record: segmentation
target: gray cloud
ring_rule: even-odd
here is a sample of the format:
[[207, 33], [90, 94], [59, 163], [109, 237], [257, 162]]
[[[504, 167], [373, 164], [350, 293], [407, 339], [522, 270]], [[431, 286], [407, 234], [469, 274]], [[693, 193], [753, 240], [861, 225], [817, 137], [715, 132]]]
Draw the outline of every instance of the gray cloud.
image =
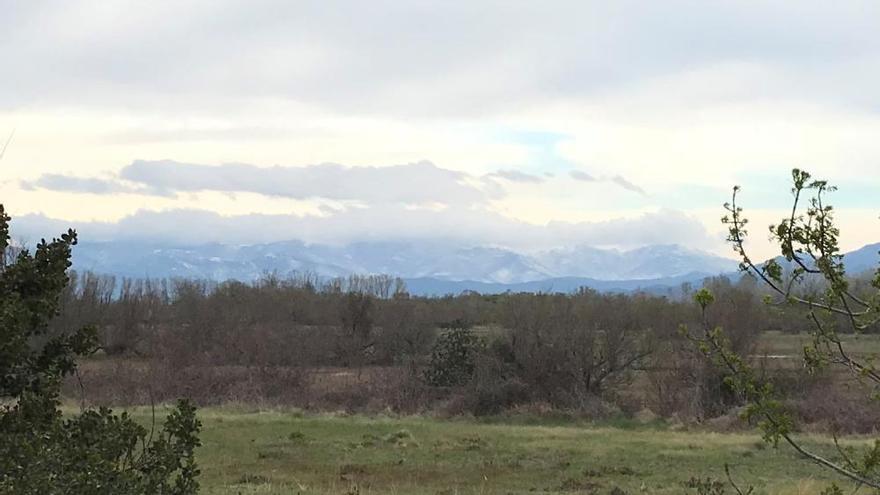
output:
[[636, 193], [643, 196], [647, 196], [646, 191], [641, 187], [619, 175], [610, 177], [604, 176], [597, 178], [590, 174], [579, 170], [573, 170], [568, 173], [572, 179], [585, 182], [610, 182], [628, 191]]
[[123, 192], [168, 195], [181, 192], [213, 191], [230, 193], [243, 192], [298, 199], [318, 198], [361, 201], [371, 204], [382, 203], [404, 203], [411, 204], [434, 203], [465, 205], [483, 203], [489, 198], [505, 194], [497, 185], [483, 189], [467, 183], [467, 174], [438, 167], [427, 161], [383, 167], [348, 167], [336, 164], [323, 164], [298, 167], [261, 167], [245, 164], [228, 164], [216, 166], [182, 163], [170, 160], [144, 161], [139, 160], [123, 168], [118, 175], [121, 180], [76, 177], [56, 174], [47, 174], [23, 185], [30, 188], [38, 187], [57, 191], [108, 194]]
[[595, 182], [597, 179], [591, 175], [585, 172], [577, 170], [572, 170], [569, 174], [573, 179], [581, 181], [591, 182]]
[[[449, 205], [469, 206], [504, 197], [506, 192], [498, 180], [520, 183], [542, 184], [546, 178], [511, 169], [505, 169], [477, 178], [464, 173], [441, 168], [427, 161], [383, 167], [349, 167], [329, 163], [297, 167], [261, 167], [245, 164], [226, 164], [217, 166], [183, 163], [171, 160], [151, 161], [137, 160], [122, 169], [116, 178], [95, 178], [53, 174], [45, 174], [32, 181], [21, 181], [21, 188], [28, 190], [39, 188], [61, 192], [100, 194], [135, 194], [171, 196], [184, 192], [214, 191], [231, 194], [243, 192], [298, 199], [354, 200], [368, 204], [391, 203], [416, 204], [437, 203]], [[597, 178], [583, 171], [573, 170], [568, 173], [575, 180], [587, 182], [610, 182], [628, 191], [647, 196], [645, 190], [621, 176]]]
[[629, 191], [635, 192], [646, 197], [647, 193], [642, 188], [619, 175], [618, 175], [611, 178], [610, 181], [625, 189]]
[[486, 199], [485, 194], [479, 189], [464, 182], [466, 174], [440, 168], [429, 162], [423, 162], [382, 167], [347, 167], [336, 164], [323, 164], [300, 167], [287, 167], [277, 166], [265, 168], [244, 164], [228, 164], [217, 166], [189, 164], [165, 160], [161, 161], [136, 161], [121, 170], [120, 178], [160, 190], [187, 191], [251, 192], [267, 195], [300, 199], [321, 198], [340, 200], [358, 200], [368, 202], [422, 203], [429, 202], [464, 204], [480, 203]]
[[50, 102], [156, 107], [171, 111], [197, 107], [229, 109], [216, 104], [255, 96], [284, 98], [351, 113], [362, 112], [415, 116], [438, 115], [484, 115], [507, 111], [512, 100], [521, 107], [606, 91], [611, 88], [727, 62], [747, 61], [774, 67], [801, 84], [766, 85], [756, 81], [749, 89], [755, 99], [780, 96], [825, 100], [852, 107], [876, 107], [880, 69], [860, 62], [878, 59], [880, 40], [874, 21], [880, 17], [880, 4], [866, 0], [846, 2], [709, 2], [678, 0], [666, 2], [553, 0], [546, 2], [475, 1], [367, 2], [330, 0], [294, 2], [267, 0], [167, 4], [132, 1], [116, 5], [115, 15], [94, 15], [94, 2], [72, 0], [45, 8], [42, 2], [14, 2], [0, 19], [0, 42], [15, 49], [3, 54], [7, 77], [0, 78], [0, 108]]
[[528, 183], [540, 183], [545, 180], [541, 177], [515, 170], [508, 169], [504, 170], [499, 170], [493, 173], [487, 175], [484, 177], [502, 179], [513, 182]]

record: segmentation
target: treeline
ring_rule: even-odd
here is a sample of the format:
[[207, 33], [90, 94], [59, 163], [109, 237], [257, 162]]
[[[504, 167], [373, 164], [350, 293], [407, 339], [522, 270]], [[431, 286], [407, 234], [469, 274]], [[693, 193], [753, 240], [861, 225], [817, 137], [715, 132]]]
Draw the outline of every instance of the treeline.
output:
[[[401, 280], [385, 276], [359, 276], [325, 281], [313, 276], [279, 277], [268, 275], [254, 283], [183, 280], [130, 280], [85, 273], [74, 274], [62, 302], [62, 312], [52, 325], [55, 332], [90, 324], [98, 326], [104, 357], [85, 364], [77, 382], [69, 385], [67, 395], [96, 402], [141, 403], [185, 395], [204, 403], [231, 401], [267, 401], [323, 409], [422, 411], [441, 410], [450, 413], [495, 414], [509, 409], [533, 406], [597, 414], [648, 409], [659, 415], [705, 418], [721, 415], [738, 403], [726, 390], [723, 376], [678, 333], [681, 324], [699, 324], [700, 314], [689, 297], [674, 298], [645, 294], [606, 294], [584, 289], [572, 294], [464, 294], [442, 297], [410, 296]], [[712, 325], [723, 326], [735, 349], [744, 355], [755, 355], [759, 334], [766, 330], [803, 331], [808, 322], [764, 303], [754, 280], [706, 279], [718, 302], [711, 309]]]

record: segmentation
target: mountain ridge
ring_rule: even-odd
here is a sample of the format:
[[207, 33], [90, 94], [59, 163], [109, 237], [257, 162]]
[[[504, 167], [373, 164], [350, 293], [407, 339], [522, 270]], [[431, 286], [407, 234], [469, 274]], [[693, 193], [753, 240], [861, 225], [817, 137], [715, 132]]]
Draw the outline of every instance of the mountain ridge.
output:
[[[313, 244], [293, 240], [270, 243], [236, 246], [216, 243], [188, 246], [120, 241], [81, 243], [74, 249], [74, 269], [132, 278], [192, 278], [220, 281], [236, 279], [248, 283], [270, 272], [284, 276], [294, 273], [307, 273], [326, 278], [341, 277], [357, 274], [386, 274], [404, 279], [413, 294], [435, 295], [473, 290], [488, 293], [511, 291], [572, 291], [584, 286], [603, 291], [659, 290], [678, 287], [683, 283], [697, 283], [706, 277], [737, 272], [737, 261], [675, 244], [651, 245], [629, 250], [605, 249], [588, 246], [569, 246], [529, 254], [495, 246], [464, 246], [442, 241], [362, 241], [340, 246]], [[850, 273], [855, 274], [877, 266], [879, 243], [866, 246], [845, 255]]]
[[322, 276], [332, 277], [356, 274], [386, 274], [403, 278], [433, 278], [441, 280], [515, 284], [558, 278], [575, 277], [603, 280], [647, 280], [677, 276], [692, 272], [718, 273], [735, 269], [735, 261], [675, 245], [660, 245], [626, 251], [580, 246], [550, 250], [529, 254], [495, 246], [462, 246], [442, 242], [406, 241], [359, 242], [341, 246], [314, 244], [293, 241], [237, 246], [214, 243], [195, 246], [155, 244], [151, 245], [119, 241], [82, 243], [74, 250], [74, 268], [132, 277], [151, 278], [186, 277], [220, 280], [233, 279], [248, 281], [270, 272], [285, 275], [292, 272], [309, 272]]

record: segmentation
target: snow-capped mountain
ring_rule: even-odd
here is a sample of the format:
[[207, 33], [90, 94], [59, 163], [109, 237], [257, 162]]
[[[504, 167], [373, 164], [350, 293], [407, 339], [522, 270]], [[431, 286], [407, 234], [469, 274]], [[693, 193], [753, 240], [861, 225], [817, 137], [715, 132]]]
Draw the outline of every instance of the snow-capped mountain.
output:
[[[129, 242], [80, 243], [74, 250], [74, 269], [133, 278], [187, 278], [252, 281], [267, 273], [275, 273], [284, 276], [294, 273], [308, 273], [328, 278], [358, 274], [386, 274], [403, 278], [413, 293], [427, 295], [454, 293], [469, 290], [491, 293], [508, 291], [571, 291], [583, 286], [605, 291], [662, 290], [679, 287], [683, 282], [696, 283], [708, 276], [736, 272], [737, 261], [676, 245], [653, 245], [627, 251], [579, 246], [528, 254], [497, 247], [463, 246], [439, 240], [434, 242], [424, 241], [401, 241], [359, 242], [341, 246], [310, 244], [295, 241], [239, 246], [208, 244], [195, 246], [147, 245]], [[880, 257], [880, 243], [846, 254], [849, 274], [876, 268]]]
[[208, 244], [197, 246], [146, 245], [122, 242], [82, 243], [74, 250], [74, 268], [129, 277], [186, 277], [219, 280], [235, 279], [249, 281], [271, 272], [285, 275], [295, 272], [308, 272], [327, 277], [345, 276], [351, 274], [386, 274], [406, 278], [430, 278], [449, 281], [470, 281], [499, 284], [512, 284], [568, 277], [581, 277], [602, 280], [644, 280], [679, 276], [691, 273], [716, 274], [735, 269], [735, 261], [674, 245], [651, 246], [630, 251], [605, 250], [585, 246], [550, 251], [529, 255], [498, 247], [460, 246], [438, 241], [357, 242], [342, 247], [289, 241], [284, 242], [243, 246]]
[[586, 246], [554, 250], [540, 253], [537, 257], [544, 266], [548, 268], [554, 277], [585, 277], [603, 280], [641, 280], [680, 276], [689, 273], [717, 274], [736, 270], [737, 263], [730, 259], [676, 245], [654, 245], [627, 251], [607, 250]]

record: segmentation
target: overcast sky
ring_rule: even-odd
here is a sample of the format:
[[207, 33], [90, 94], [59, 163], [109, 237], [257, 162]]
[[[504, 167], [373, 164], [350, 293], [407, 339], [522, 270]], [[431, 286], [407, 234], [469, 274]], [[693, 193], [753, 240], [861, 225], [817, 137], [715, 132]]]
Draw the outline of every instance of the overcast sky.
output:
[[[333, 243], [366, 238], [447, 238], [526, 250], [581, 243], [623, 247], [674, 242], [726, 255], [720, 218], [732, 185], [744, 186], [743, 200], [755, 223], [769, 223], [784, 214], [790, 168], [803, 167], [840, 185], [836, 196], [845, 249], [880, 240], [880, 3], [873, 1], [664, 1], [256, 1], [57, 2], [0, 0], [0, 145], [16, 130], [0, 166], [0, 200], [16, 216], [22, 236], [50, 235], [61, 225], [75, 225], [86, 239], [153, 237], [169, 241], [246, 243], [288, 239]], [[760, 254], [770, 254], [765, 243], [755, 242]], [[767, 238], [761, 229], [753, 228], [758, 242]]]

